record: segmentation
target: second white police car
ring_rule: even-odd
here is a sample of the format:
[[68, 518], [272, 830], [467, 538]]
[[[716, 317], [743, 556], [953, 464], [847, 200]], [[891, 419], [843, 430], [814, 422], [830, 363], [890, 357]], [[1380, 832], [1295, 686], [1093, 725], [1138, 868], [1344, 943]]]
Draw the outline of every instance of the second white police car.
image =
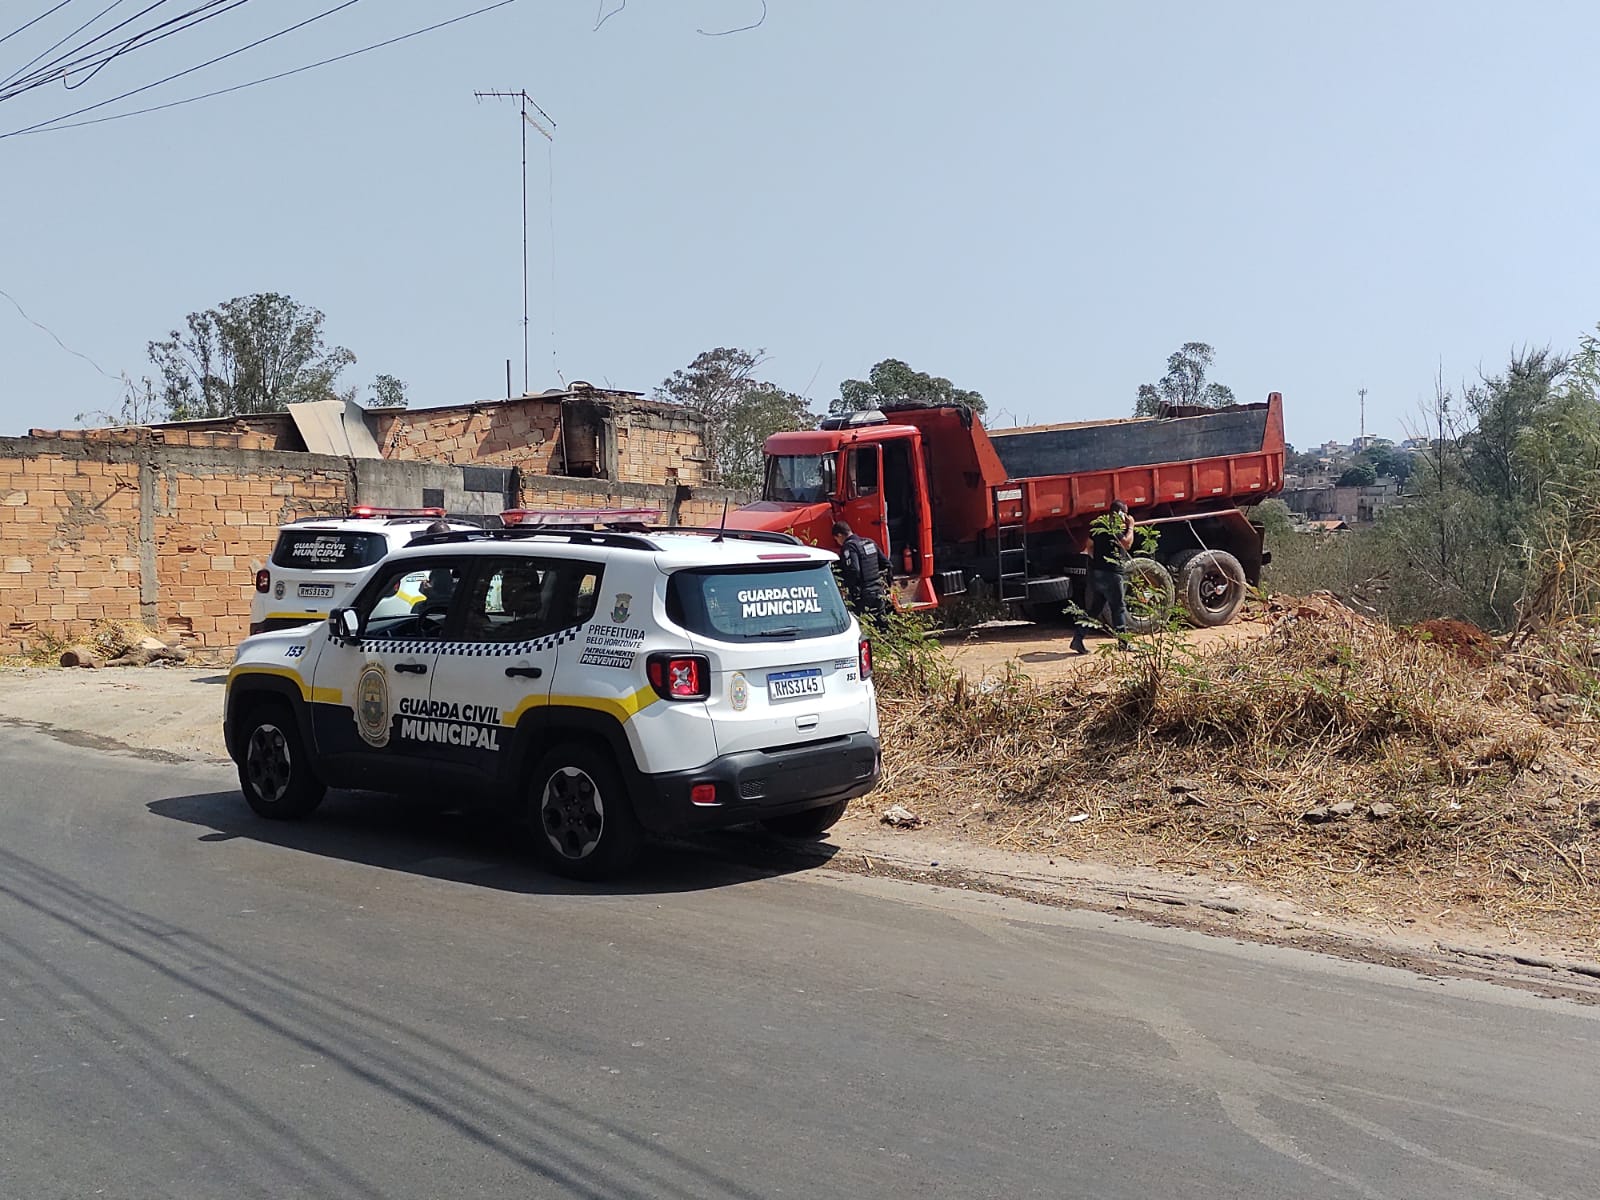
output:
[[600, 878], [627, 868], [647, 835], [691, 832], [758, 821], [783, 835], [817, 835], [840, 819], [847, 801], [875, 787], [881, 767], [870, 649], [834, 582], [831, 554], [782, 535], [669, 529], [632, 532], [508, 528], [426, 535], [375, 566], [351, 599], [318, 624], [254, 635], [242, 643], [228, 678], [224, 732], [247, 802], [263, 817], [299, 818], [313, 811], [328, 785], [394, 792], [485, 793], [520, 810], [549, 866], [578, 878]]

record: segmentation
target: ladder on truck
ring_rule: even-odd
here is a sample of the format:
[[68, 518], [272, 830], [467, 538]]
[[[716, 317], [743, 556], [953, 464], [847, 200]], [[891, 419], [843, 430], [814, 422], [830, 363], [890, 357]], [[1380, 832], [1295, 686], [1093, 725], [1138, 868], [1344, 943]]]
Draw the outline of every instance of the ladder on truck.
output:
[[1019, 485], [1007, 485], [992, 489], [992, 504], [997, 560], [996, 586], [998, 599], [1002, 602], [1026, 600], [1028, 596], [1027, 515], [1025, 488]]

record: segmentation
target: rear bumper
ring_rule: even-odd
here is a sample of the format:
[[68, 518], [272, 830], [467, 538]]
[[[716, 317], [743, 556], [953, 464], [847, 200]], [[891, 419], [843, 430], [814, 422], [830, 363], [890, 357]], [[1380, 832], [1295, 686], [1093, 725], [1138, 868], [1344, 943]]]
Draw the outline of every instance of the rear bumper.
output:
[[[772, 751], [756, 750], [721, 756], [704, 766], [693, 770], [642, 776], [634, 809], [642, 825], [654, 834], [670, 834], [715, 829], [811, 809], [862, 795], [874, 789], [881, 774], [881, 757], [878, 739], [864, 732], [849, 736]], [[713, 806], [694, 805], [689, 798], [692, 787], [708, 783], [715, 785], [718, 804]]]

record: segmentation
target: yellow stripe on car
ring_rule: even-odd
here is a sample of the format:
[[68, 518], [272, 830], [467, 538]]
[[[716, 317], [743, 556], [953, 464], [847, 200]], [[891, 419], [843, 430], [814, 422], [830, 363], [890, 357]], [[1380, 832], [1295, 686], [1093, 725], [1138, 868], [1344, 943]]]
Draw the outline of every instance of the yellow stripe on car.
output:
[[247, 665], [230, 668], [226, 686], [230, 689], [237, 678], [247, 675], [257, 675], [288, 679], [295, 684], [303, 700], [316, 703], [342, 704], [342, 691], [336, 688], [311, 688], [298, 673], [289, 668]]
[[502, 724], [507, 727], [514, 727], [525, 713], [535, 708], [554, 706], [581, 708], [605, 713], [624, 723], [643, 709], [660, 699], [652, 688], [645, 687], [629, 695], [616, 698], [572, 695], [530, 696], [503, 717]]

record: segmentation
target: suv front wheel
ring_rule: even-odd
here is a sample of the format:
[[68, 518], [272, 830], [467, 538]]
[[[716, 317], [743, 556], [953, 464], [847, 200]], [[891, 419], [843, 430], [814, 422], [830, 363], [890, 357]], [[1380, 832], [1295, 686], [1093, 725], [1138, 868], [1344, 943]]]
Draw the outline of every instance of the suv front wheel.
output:
[[310, 762], [291, 714], [278, 703], [270, 703], [257, 708], [242, 721], [238, 774], [245, 799], [256, 814], [267, 819], [298, 819], [308, 815], [322, 802], [326, 787], [311, 770]]
[[538, 765], [530, 782], [527, 822], [545, 865], [557, 874], [580, 880], [599, 880], [619, 874], [632, 865], [642, 848], [643, 837], [620, 774], [609, 760], [588, 746], [579, 745], [550, 752]]

